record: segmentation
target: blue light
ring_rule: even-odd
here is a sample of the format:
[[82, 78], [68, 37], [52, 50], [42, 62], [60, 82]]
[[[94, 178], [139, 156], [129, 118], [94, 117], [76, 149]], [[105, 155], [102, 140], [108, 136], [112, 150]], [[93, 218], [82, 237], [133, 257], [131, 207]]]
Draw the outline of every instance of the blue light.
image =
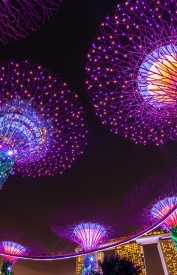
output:
[[7, 155], [12, 156], [13, 155], [13, 151], [11, 150], [10, 149], [7, 153]]

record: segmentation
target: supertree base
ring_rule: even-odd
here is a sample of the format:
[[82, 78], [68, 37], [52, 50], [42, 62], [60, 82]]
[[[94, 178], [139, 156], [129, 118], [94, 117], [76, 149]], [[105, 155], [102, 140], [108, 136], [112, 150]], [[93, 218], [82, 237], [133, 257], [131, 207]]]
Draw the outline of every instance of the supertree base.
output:
[[12, 275], [15, 273], [11, 272], [12, 263], [6, 260], [4, 260], [2, 266], [0, 273], [0, 274], [7, 275]]

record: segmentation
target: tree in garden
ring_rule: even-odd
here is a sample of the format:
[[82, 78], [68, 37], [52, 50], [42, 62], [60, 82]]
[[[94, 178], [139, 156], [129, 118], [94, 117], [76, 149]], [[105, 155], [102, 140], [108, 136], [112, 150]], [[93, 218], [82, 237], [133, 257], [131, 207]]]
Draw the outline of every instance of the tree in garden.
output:
[[136, 266], [129, 258], [124, 257], [122, 258], [118, 255], [114, 256], [116, 257], [110, 256], [112, 257], [107, 257], [101, 262], [99, 262], [99, 264], [101, 268], [102, 271], [100, 272], [95, 271], [89, 274], [98, 275], [102, 275], [100, 274], [107, 275], [136, 275], [141, 274], [141, 268], [140, 266]]

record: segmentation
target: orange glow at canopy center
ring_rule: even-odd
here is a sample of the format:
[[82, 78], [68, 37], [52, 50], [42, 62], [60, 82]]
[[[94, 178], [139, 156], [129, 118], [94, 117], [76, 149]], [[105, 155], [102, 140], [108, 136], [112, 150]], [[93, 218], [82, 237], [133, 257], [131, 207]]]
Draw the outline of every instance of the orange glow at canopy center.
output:
[[147, 81], [147, 87], [150, 94], [154, 99], [161, 103], [170, 104], [174, 103], [176, 102], [177, 90], [177, 54], [175, 53], [168, 54], [166, 54], [155, 61], [149, 70], [146, 81]]

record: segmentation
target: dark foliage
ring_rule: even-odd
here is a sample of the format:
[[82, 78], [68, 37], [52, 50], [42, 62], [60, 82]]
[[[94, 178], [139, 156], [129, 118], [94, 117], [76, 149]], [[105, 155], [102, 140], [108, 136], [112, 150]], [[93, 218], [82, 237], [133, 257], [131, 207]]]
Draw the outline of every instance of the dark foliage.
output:
[[13, 271], [12, 273], [11, 271], [11, 267], [12, 265], [9, 261], [5, 260], [4, 259], [2, 266], [0, 273], [0, 274], [7, 275], [14, 275]]
[[141, 267], [139, 266], [135, 266], [133, 262], [129, 259], [125, 257], [122, 258], [118, 255], [116, 255], [116, 257], [111, 256], [113, 257], [105, 258], [102, 263], [101, 261], [99, 264], [101, 268], [102, 272], [100, 271], [95, 271], [90, 274], [95, 275], [102, 275], [100, 274], [107, 275], [137, 275], [141, 274]]

